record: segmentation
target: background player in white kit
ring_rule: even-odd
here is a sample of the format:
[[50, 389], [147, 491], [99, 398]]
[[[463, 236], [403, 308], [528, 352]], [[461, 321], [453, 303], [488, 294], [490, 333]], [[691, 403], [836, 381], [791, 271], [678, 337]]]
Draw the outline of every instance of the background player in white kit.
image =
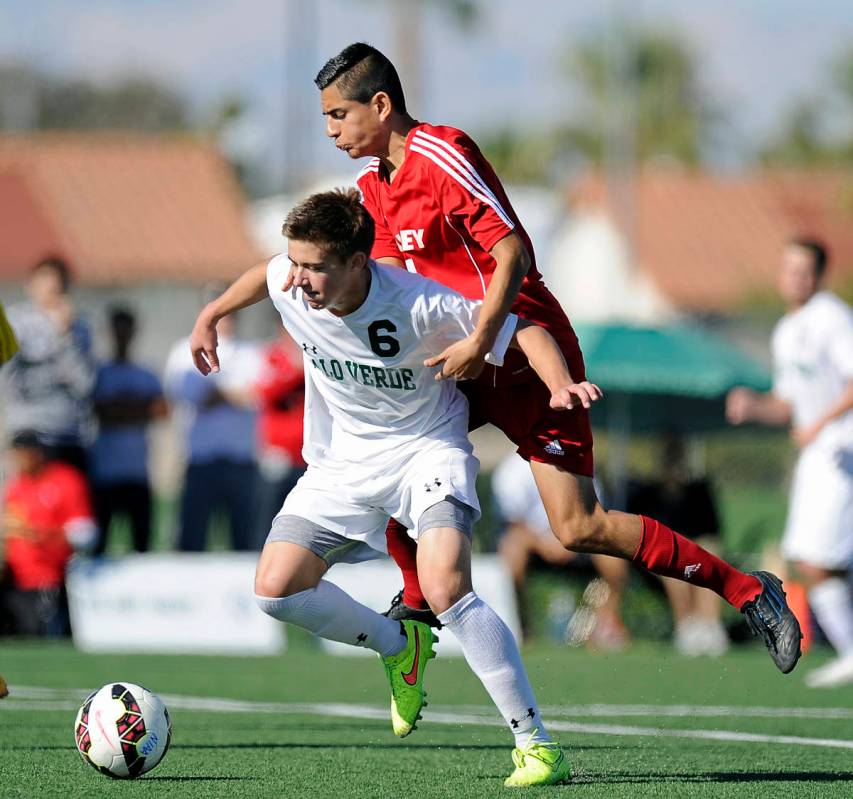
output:
[[806, 675], [806, 683], [815, 687], [853, 683], [853, 606], [847, 574], [853, 560], [853, 311], [842, 299], [822, 287], [829, 256], [823, 244], [810, 238], [791, 239], [784, 251], [778, 286], [789, 311], [778, 323], [773, 334], [774, 387], [770, 394], [758, 394], [741, 387], [730, 392], [727, 405], [729, 419], [736, 424], [749, 421], [792, 426], [792, 437], [801, 450], [794, 474], [782, 550], [808, 588], [809, 602], [827, 638], [838, 653], [838, 658]]
[[[289, 213], [283, 231], [288, 240], [288, 257], [276, 256], [267, 267], [267, 289], [290, 335], [303, 349], [306, 376], [305, 455], [308, 468], [274, 520], [258, 565], [255, 588], [258, 604], [270, 615], [336, 641], [372, 648], [383, 658], [392, 687], [392, 719], [398, 736], [412, 731], [423, 703], [422, 674], [434, 640], [430, 627], [408, 619], [402, 623], [375, 613], [321, 577], [334, 562], [363, 560], [385, 550], [385, 529], [390, 516], [398, 519], [417, 535], [419, 579], [431, 608], [459, 640], [469, 665], [485, 686], [516, 738], [515, 770], [505, 783], [510, 787], [562, 783], [572, 775], [567, 759], [545, 730], [514, 639], [504, 622], [473, 592], [470, 575], [470, 534], [480, 511], [474, 484], [478, 465], [467, 437], [467, 401], [451, 381], [439, 380], [432, 367], [445, 348], [474, 330], [480, 305], [426, 278], [368, 260], [373, 240], [373, 223], [356, 190], [313, 195]], [[555, 342], [544, 329], [510, 316], [501, 328], [489, 358], [499, 366], [510, 340], [516, 341], [551, 392], [554, 408], [597, 400], [601, 393], [591, 384], [574, 384]], [[215, 326], [221, 316], [259, 300], [256, 266], [201, 312], [191, 337], [194, 360], [203, 374], [217, 368]], [[282, 291], [292, 267], [294, 289]]]

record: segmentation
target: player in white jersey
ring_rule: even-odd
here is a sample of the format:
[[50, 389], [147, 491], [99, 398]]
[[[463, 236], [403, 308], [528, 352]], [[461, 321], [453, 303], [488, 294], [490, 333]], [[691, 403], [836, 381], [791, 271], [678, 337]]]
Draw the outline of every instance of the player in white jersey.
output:
[[853, 310], [837, 296], [822, 287], [828, 260], [826, 248], [814, 239], [800, 238], [790, 241], [784, 251], [778, 287], [789, 310], [775, 328], [772, 339], [775, 384], [770, 394], [757, 394], [741, 387], [728, 396], [728, 416], [734, 424], [749, 421], [792, 426], [792, 436], [800, 451], [791, 488], [788, 515], [782, 548], [808, 588], [809, 602], [819, 623], [839, 657], [807, 675], [806, 682], [815, 687], [853, 683], [853, 606], [848, 578], [853, 559]]
[[[392, 686], [392, 723], [398, 736], [412, 732], [423, 704], [422, 676], [435, 636], [427, 625], [408, 619], [401, 623], [368, 609], [322, 577], [333, 562], [362, 560], [385, 550], [385, 527], [392, 516], [409, 526], [418, 542], [418, 575], [431, 608], [459, 640], [467, 660], [495, 702], [515, 738], [514, 771], [505, 784], [510, 787], [562, 783], [571, 777], [569, 762], [545, 730], [514, 639], [506, 625], [472, 590], [470, 571], [470, 534], [480, 511], [475, 489], [477, 462], [467, 438], [467, 401], [454, 385], [433, 369], [447, 346], [468, 336], [476, 325], [480, 305], [429, 279], [369, 260], [374, 225], [356, 190], [313, 195], [290, 212], [284, 226], [289, 254], [274, 258], [266, 269], [266, 287], [290, 335], [303, 349], [306, 378], [304, 457], [309, 466], [274, 520], [257, 568], [255, 590], [259, 607], [272, 616], [330, 639], [373, 649], [382, 657]], [[593, 384], [574, 384], [555, 341], [543, 328], [510, 316], [502, 327], [488, 358], [499, 366], [509, 345], [520, 348], [551, 392], [553, 408], [591, 403], [601, 395]], [[194, 358], [203, 374], [217, 369], [215, 325], [223, 315], [262, 299], [256, 266], [201, 312], [190, 339]], [[292, 267], [294, 289], [282, 290]]]

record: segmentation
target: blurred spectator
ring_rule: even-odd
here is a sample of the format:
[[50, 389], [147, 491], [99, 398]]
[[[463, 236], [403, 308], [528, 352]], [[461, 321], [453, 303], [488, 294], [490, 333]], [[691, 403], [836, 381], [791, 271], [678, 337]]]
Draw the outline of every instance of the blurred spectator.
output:
[[775, 425], [792, 425], [792, 438], [800, 450], [792, 485], [782, 551], [808, 589], [809, 602], [819, 625], [839, 657], [807, 675], [806, 683], [815, 688], [853, 683], [853, 605], [848, 578], [853, 556], [853, 311], [843, 300], [823, 287], [829, 258], [826, 247], [816, 239], [796, 238], [784, 248], [778, 286], [788, 310], [773, 332], [774, 385], [771, 393], [759, 394], [744, 388], [734, 389], [727, 398], [727, 414], [733, 424], [754, 421]]
[[279, 338], [265, 349], [259, 382], [257, 388], [260, 406], [258, 429], [260, 443], [258, 493], [256, 505], [255, 546], [260, 550], [269, 532], [271, 521], [281, 508], [285, 498], [305, 470], [305, 464], [302, 458], [304, 393], [304, 380], [302, 352], [283, 329]]
[[256, 487], [256, 386], [260, 372], [261, 357], [258, 345], [237, 339], [234, 334], [234, 315], [221, 319], [217, 327], [221, 371], [204, 377], [194, 367], [188, 338], [177, 341], [167, 361], [164, 383], [167, 397], [183, 411], [187, 434], [187, 466], [180, 510], [178, 548], [184, 551], [201, 551], [205, 549], [208, 527], [214, 510], [224, 510], [228, 515], [233, 549], [248, 550], [253, 549], [253, 504]]
[[[550, 566], [563, 567], [581, 556], [565, 549], [552, 532], [529, 465], [519, 455], [513, 454], [500, 463], [492, 475], [492, 491], [500, 513], [507, 525], [499, 544], [499, 553], [507, 564], [516, 587], [523, 629], [529, 633], [529, 617], [526, 600], [525, 582], [531, 562], [536, 559]], [[590, 560], [606, 586], [603, 595], [595, 598], [595, 615], [581, 637], [596, 648], [612, 650], [623, 648], [630, 640], [621, 616], [622, 601], [629, 574], [629, 563], [622, 559], [601, 555], [590, 555]]]
[[[663, 437], [660, 456], [661, 472], [659, 479], [649, 482], [632, 482], [628, 498], [628, 512], [646, 515], [657, 519], [695, 541], [712, 553], [719, 554], [720, 521], [711, 483], [705, 478], [693, 479], [689, 474], [683, 437], [671, 430]], [[675, 645], [682, 654], [693, 656], [707, 655], [718, 656], [726, 652], [729, 644], [728, 637], [721, 620], [721, 598], [711, 591], [684, 581], [663, 577], [661, 580], [671, 606], [675, 630]]]
[[18, 352], [18, 343], [13, 330], [7, 319], [2, 303], [0, 303], [0, 367], [8, 361]]
[[63, 589], [66, 566], [74, 551], [90, 549], [95, 543], [97, 532], [83, 475], [75, 468], [59, 461], [48, 461], [46, 450], [35, 431], [19, 431], [12, 440], [13, 475], [5, 487], [2, 526], [4, 545], [5, 568], [2, 582], [4, 617], [12, 632], [23, 635], [57, 635], [67, 632], [67, 612]]
[[91, 357], [91, 337], [88, 327], [78, 316], [69, 295], [71, 276], [65, 261], [52, 257], [39, 263], [32, 270], [27, 284], [28, 302], [8, 308], [9, 319], [21, 348], [4, 373], [6, 385], [6, 427], [11, 434], [23, 430], [36, 430], [53, 455], [86, 472], [86, 459], [82, 438], [91, 419], [91, 393], [94, 382], [94, 369]]
[[110, 328], [114, 358], [98, 368], [94, 394], [95, 412], [99, 422], [99, 432], [90, 454], [90, 474], [100, 535], [94, 554], [101, 554], [105, 551], [111, 522], [116, 514], [125, 514], [130, 524], [134, 550], [141, 552], [147, 551], [150, 545], [152, 500], [148, 474], [147, 425], [155, 419], [165, 417], [167, 410], [159, 378], [151, 371], [131, 361], [130, 350], [136, 331], [136, 320], [133, 312], [117, 306], [110, 311]]

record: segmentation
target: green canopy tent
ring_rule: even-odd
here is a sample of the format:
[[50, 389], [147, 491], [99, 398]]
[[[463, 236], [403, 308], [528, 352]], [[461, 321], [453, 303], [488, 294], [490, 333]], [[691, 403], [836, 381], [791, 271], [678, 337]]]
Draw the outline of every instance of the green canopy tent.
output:
[[660, 432], [671, 429], [694, 434], [721, 429], [726, 425], [724, 409], [726, 393], [735, 386], [745, 386], [758, 390], [768, 390], [771, 378], [767, 369], [719, 335], [695, 325], [685, 324], [656, 328], [609, 324], [576, 326], [585, 360], [588, 379], [602, 387], [605, 397], [592, 408], [592, 424], [607, 429], [609, 442], [608, 475], [612, 483], [614, 507], [624, 502], [627, 477], [627, 447], [632, 432]]

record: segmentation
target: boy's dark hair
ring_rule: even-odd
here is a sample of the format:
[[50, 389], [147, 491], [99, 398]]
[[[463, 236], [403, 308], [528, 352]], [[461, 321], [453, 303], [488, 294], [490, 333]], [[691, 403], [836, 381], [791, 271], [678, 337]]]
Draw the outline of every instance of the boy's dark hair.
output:
[[790, 239], [788, 244], [806, 250], [811, 254], [815, 277], [819, 280], [823, 278], [829, 263], [829, 252], [825, 243], [817, 238], [809, 236], [797, 236]]
[[337, 55], [327, 61], [315, 78], [315, 84], [321, 91], [336, 81], [342, 96], [346, 99], [366, 104], [379, 92], [385, 92], [391, 100], [395, 110], [402, 114], [406, 114], [405, 98], [399, 76], [391, 61], [377, 49], [365, 43], [358, 42], [348, 46]]
[[350, 187], [311, 195], [292, 209], [286, 218], [282, 230], [283, 235], [289, 239], [308, 242], [320, 246], [329, 254], [336, 256], [344, 262], [359, 251], [369, 256], [373, 245], [375, 229], [373, 220], [362, 203], [358, 190]]
[[39, 260], [31, 269], [31, 275], [43, 269], [52, 269], [58, 277], [64, 293], [67, 293], [70, 288], [72, 281], [72, 276], [70, 268], [67, 263], [63, 258], [56, 256], [48, 256]]

